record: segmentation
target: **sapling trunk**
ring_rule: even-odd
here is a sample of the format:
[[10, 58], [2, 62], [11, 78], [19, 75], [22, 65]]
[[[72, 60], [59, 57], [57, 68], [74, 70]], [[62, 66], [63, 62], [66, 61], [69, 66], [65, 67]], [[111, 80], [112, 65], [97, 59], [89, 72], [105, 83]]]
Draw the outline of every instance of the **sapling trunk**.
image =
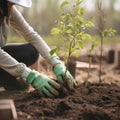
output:
[[102, 79], [101, 80], [102, 70], [102, 63], [103, 49], [103, 43], [104, 39], [103, 35], [104, 27], [104, 13], [102, 9], [102, 0], [98, 0], [97, 3], [98, 10], [99, 14], [99, 18], [97, 19], [99, 19], [98, 24], [99, 34], [101, 43], [100, 46], [100, 62], [99, 66], [100, 64], [99, 77], [99, 83], [101, 83]]
[[92, 60], [92, 56], [89, 55], [89, 65], [87, 73], [88, 73], [87, 76], [87, 77], [85, 81], [85, 86], [87, 87], [88, 86], [88, 82], [90, 75], [91, 64]]
[[69, 66], [70, 58], [72, 54], [72, 47], [76, 47], [75, 46], [74, 42], [75, 44], [75, 39], [72, 39], [72, 40], [69, 44], [68, 54], [66, 64], [66, 68], [65, 75], [67, 71]]

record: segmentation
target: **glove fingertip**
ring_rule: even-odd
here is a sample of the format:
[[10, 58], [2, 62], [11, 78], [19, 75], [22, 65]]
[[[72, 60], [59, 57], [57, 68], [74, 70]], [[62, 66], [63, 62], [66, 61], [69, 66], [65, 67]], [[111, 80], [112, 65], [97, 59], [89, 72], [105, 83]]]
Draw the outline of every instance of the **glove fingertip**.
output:
[[45, 96], [47, 97], [54, 98], [54, 94], [53, 96], [45, 87], [42, 91]]
[[69, 89], [72, 90], [74, 89], [73, 84], [74, 83], [69, 83], [71, 84], [68, 84]]
[[60, 89], [60, 87], [59, 83], [56, 82], [58, 81], [54, 81], [51, 80], [47, 82], [54, 87], [56, 89]]

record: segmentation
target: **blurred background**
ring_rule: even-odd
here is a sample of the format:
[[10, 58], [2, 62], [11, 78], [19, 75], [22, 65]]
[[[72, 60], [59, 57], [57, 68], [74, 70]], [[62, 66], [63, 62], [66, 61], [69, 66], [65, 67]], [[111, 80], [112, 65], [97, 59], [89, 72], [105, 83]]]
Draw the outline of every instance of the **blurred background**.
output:
[[[52, 38], [52, 36], [50, 34], [50, 30], [55, 26], [55, 22], [60, 16], [60, 3], [64, 1], [65, 0], [32, 0], [33, 2], [33, 4], [31, 8], [24, 8], [20, 7], [18, 8], [30, 25], [49, 43], [47, 44], [52, 44], [53, 39], [58, 39], [56, 38]], [[112, 28], [116, 30], [117, 32], [115, 37], [114, 40], [118, 42], [120, 41], [119, 39], [120, 29], [120, 9], [119, 4], [120, 6], [120, 0], [102, 0], [102, 6], [104, 13], [104, 24], [105, 28]], [[97, 32], [98, 26], [98, 22], [97, 22], [99, 18], [98, 11], [98, 7], [96, 3], [97, 0], [83, 0], [82, 4], [81, 4], [85, 11], [84, 15], [85, 19], [87, 19], [91, 17], [93, 18], [93, 21], [95, 25], [95, 29], [91, 29], [90, 33], [94, 36], [95, 36], [99, 33]], [[16, 38], [17, 38], [17, 42], [19, 42], [19, 39], [23, 41], [24, 41], [23, 38], [19, 37], [18, 39], [18, 35], [13, 31], [11, 31], [9, 40], [7, 41], [10, 42], [16, 42]], [[70, 1], [74, 3], [76, 1], [74, 0], [68, 0], [70, 3]]]

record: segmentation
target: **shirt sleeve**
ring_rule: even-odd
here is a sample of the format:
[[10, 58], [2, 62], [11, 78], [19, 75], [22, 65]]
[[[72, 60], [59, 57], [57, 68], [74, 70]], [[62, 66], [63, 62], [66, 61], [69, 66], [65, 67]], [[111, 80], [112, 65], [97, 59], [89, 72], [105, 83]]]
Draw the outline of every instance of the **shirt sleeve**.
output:
[[6, 23], [6, 19], [4, 19], [0, 26], [0, 68], [4, 69], [5, 71], [12, 75], [16, 77], [20, 77], [22, 74], [24, 70], [25, 69], [27, 68], [25, 64], [21, 63], [20, 63], [17, 61], [6, 52], [1, 48], [6, 44], [6, 42], [7, 38], [9, 29], [9, 25]]
[[22, 35], [25, 39], [27, 41], [33, 45], [42, 56], [46, 60], [51, 64], [52, 60], [58, 58], [56, 55], [57, 54], [55, 54], [51, 56], [50, 53], [51, 48], [50, 50], [50, 48], [38, 33], [35, 31], [34, 30], [26, 21], [19, 11], [14, 7], [16, 6], [14, 6], [11, 12], [11, 17], [10, 22], [11, 20], [11, 26]]
[[0, 48], [0, 67], [6, 71], [10, 74], [16, 77], [20, 77], [22, 75], [23, 71], [26, 67], [26, 65], [22, 63], [20, 63], [17, 61], [6, 52]]

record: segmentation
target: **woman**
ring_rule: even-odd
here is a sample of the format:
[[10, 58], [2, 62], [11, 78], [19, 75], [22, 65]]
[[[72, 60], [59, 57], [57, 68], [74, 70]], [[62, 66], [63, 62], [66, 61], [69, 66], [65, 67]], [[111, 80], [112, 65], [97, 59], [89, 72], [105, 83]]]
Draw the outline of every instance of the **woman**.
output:
[[[27, 67], [29, 66], [35, 62], [38, 58], [39, 54], [41, 54], [53, 68], [53, 70], [59, 82], [63, 84], [67, 84], [68, 89], [73, 89], [74, 87], [74, 80], [72, 76], [69, 72], [68, 70], [64, 76], [66, 68], [64, 64], [60, 61], [58, 56], [55, 55], [55, 54], [51, 56], [50, 53], [50, 48], [40, 36], [37, 32], [35, 32], [33, 28], [27, 23], [21, 14], [15, 7], [14, 5], [19, 5], [25, 7], [30, 7], [32, 4], [31, 0], [0, 0], [0, 50], [0, 80], [2, 85], [6, 88], [10, 88], [14, 89], [15, 86], [20, 88], [24, 85], [22, 85], [23, 82], [20, 78], [24, 79], [25, 83], [31, 84], [31, 85], [39, 90], [45, 94], [46, 96], [51, 97], [57, 96], [59, 95], [58, 91], [60, 87], [60, 85], [53, 80], [46, 76], [34, 70], [31, 70], [31, 69]], [[28, 43], [29, 44], [9, 45], [5, 45], [7, 40], [8, 30], [9, 32], [9, 26], [10, 26], [15, 29], [18, 33], [22, 35]]]

